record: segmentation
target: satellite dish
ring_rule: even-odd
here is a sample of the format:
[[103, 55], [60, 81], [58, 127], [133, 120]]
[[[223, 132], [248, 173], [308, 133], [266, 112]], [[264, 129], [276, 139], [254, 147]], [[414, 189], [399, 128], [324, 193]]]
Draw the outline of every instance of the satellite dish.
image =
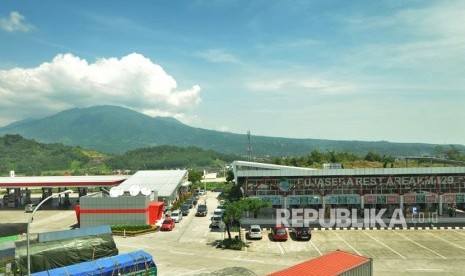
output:
[[140, 190], [140, 188], [138, 186], [134, 185], [129, 188], [129, 192], [131, 196], [137, 196], [139, 194]]
[[119, 191], [120, 189], [116, 187], [112, 187], [109, 192], [111, 198], [112, 197], [116, 197], [120, 196], [120, 191]]
[[143, 187], [141, 190], [141, 193], [146, 196], [151, 194], [151, 190], [147, 187]]

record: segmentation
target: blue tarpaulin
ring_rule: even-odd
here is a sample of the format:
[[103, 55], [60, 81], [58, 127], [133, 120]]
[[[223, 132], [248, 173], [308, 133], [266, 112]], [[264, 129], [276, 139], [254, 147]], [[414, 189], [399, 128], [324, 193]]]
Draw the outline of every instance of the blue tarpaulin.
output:
[[80, 263], [68, 266], [31, 274], [35, 276], [79, 276], [102, 275], [100, 276], [123, 275], [155, 267], [157, 267], [151, 255], [142, 250], [99, 259], [96, 260]]

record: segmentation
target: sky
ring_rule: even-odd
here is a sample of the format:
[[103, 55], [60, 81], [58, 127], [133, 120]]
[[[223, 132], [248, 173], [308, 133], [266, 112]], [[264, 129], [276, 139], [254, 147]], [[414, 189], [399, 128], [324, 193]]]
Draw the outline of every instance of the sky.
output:
[[275, 137], [447, 144], [465, 144], [465, 1], [417, 0], [356, 1], [316, 0], [275, 1], [263, 0], [197, 0], [163, 1], [153, 0], [123, 1], [117, 0], [43, 1], [1, 0], [0, 5], [0, 127], [22, 119], [45, 117], [70, 108], [103, 105], [118, 105], [152, 116], [171, 116], [190, 126], [233, 133]]

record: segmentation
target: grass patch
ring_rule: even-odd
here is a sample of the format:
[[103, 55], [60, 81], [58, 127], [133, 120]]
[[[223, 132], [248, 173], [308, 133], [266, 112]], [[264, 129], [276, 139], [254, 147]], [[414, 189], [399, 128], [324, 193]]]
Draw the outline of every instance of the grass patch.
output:
[[128, 225], [122, 224], [124, 225], [113, 225], [111, 226], [112, 234], [116, 235], [120, 235], [133, 236], [151, 232], [153, 232], [157, 231], [159, 227], [158, 226], [146, 225]]

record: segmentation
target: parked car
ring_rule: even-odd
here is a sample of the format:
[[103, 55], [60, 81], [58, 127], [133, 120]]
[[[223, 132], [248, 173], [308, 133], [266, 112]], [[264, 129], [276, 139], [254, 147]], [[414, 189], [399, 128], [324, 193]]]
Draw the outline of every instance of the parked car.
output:
[[293, 233], [294, 232], [296, 239], [301, 240], [310, 240], [312, 235], [311, 232], [311, 228], [307, 227], [299, 227], [294, 229]]
[[197, 208], [196, 216], [200, 217], [204, 217], [206, 216], [208, 211], [207, 209], [207, 205], [203, 204], [199, 204]]
[[171, 216], [170, 217], [176, 222], [180, 222], [182, 219], [183, 215], [181, 210], [175, 210], [171, 212]]
[[198, 196], [194, 196], [192, 199], [193, 201], [193, 205], [196, 206], [198, 202], [199, 198]]
[[272, 231], [273, 239], [275, 241], [287, 241], [288, 237], [288, 233], [284, 225], [275, 225]]
[[181, 209], [182, 214], [183, 216], [187, 216], [188, 215], [190, 210], [189, 205], [185, 204], [183, 204], [180, 209]]
[[189, 208], [193, 208], [194, 207], [193, 200], [194, 199], [188, 199], [183, 203], [189, 206]]
[[206, 195], [206, 191], [202, 189], [199, 190], [199, 195], [201, 196]]
[[175, 220], [170, 217], [166, 217], [163, 222], [161, 227], [161, 231], [172, 231], [175, 226]]
[[249, 239], [262, 239], [262, 230], [260, 226], [261, 225], [251, 225], [247, 234]]
[[222, 216], [214, 215], [213, 215], [211, 219], [212, 223], [211, 221], [211, 227], [220, 227], [220, 223], [221, 223], [223, 219], [222, 220]]
[[219, 208], [215, 209], [214, 210], [214, 211], [213, 215], [216, 216], [214, 215], [221, 216], [221, 218], [224, 214], [224, 210], [222, 209], [217, 209]]
[[33, 212], [37, 206], [37, 204], [26, 204], [25, 207], [25, 212]]

